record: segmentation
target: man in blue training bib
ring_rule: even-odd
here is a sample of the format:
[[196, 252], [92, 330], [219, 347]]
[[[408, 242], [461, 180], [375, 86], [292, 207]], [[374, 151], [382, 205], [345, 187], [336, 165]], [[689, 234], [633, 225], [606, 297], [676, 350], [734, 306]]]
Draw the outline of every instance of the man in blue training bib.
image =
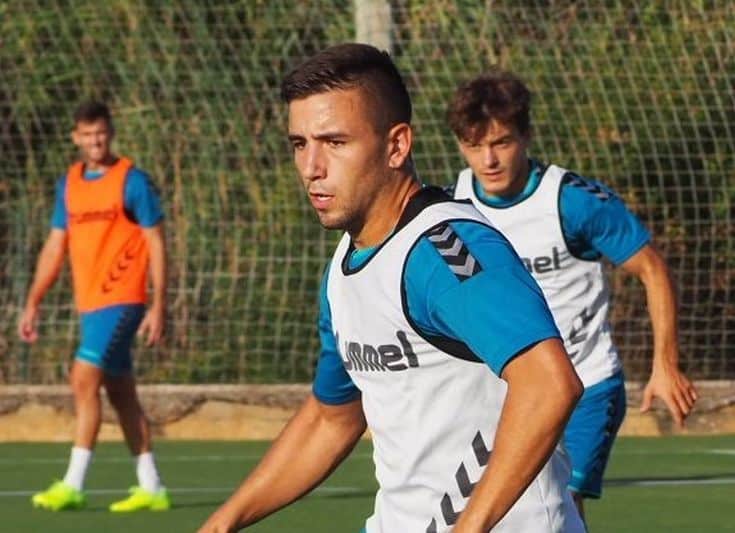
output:
[[376, 477], [379, 484], [374, 510], [363, 526], [366, 533], [428, 532], [432, 533], [492, 531], [502, 533], [581, 533], [584, 527], [566, 488], [570, 464], [556, 444], [582, 389], [541, 292], [509, 244], [469, 202], [456, 202], [438, 188], [422, 188], [415, 175], [412, 159], [411, 101], [401, 77], [389, 56], [368, 45], [346, 44], [326, 49], [292, 71], [282, 84], [282, 94], [289, 107], [289, 137], [296, 166], [310, 201], [323, 227], [345, 231], [322, 280], [319, 327], [322, 345], [312, 393], [244, 483], [202, 527], [200, 533], [228, 532], [255, 522], [304, 495], [322, 481], [346, 457], [368, 426], [373, 438]]
[[612, 341], [608, 313], [610, 299], [601, 261], [603, 257], [639, 278], [645, 287], [654, 334], [653, 370], [643, 396], [642, 412], [649, 409], [654, 396], [662, 399], [680, 426], [698, 397], [693, 386], [678, 367], [675, 296], [665, 262], [651, 244], [649, 232], [609, 188], [555, 165], [547, 165], [526, 156], [531, 136], [530, 91], [515, 75], [497, 70], [459, 86], [449, 105], [448, 120], [469, 167], [460, 172], [453, 190], [455, 199], [468, 199], [510, 240], [525, 266], [541, 287], [564, 339], [564, 344], [586, 389], [564, 433], [564, 443], [570, 455], [573, 469], [569, 487], [582, 514], [584, 497], [600, 498], [602, 478], [611, 447], [625, 413], [626, 403], [621, 362]]

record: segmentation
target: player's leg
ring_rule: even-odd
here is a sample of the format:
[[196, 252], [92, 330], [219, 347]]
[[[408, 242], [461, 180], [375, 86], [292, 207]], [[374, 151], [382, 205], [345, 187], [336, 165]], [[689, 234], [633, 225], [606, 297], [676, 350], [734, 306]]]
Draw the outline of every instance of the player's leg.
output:
[[143, 317], [144, 311], [143, 306], [128, 306], [120, 320], [114, 343], [109, 347], [104, 382], [110, 402], [117, 414], [119, 422], [131, 454], [135, 457], [138, 486], [131, 488], [130, 497], [114, 503], [109, 508], [115, 512], [126, 512], [144, 509], [155, 510], [167, 510], [170, 506], [170, 500], [164, 487], [162, 486], [152, 450], [151, 435], [149, 424], [138, 398], [132, 364], [131, 347], [136, 331]]
[[106, 375], [104, 382], [110, 404], [115, 410], [128, 447], [133, 457], [151, 451], [151, 439], [150, 428], [137, 395], [134, 377], [130, 374], [118, 375], [120, 376]]
[[104, 351], [109, 335], [101, 320], [92, 313], [84, 313], [81, 318], [81, 341], [74, 360], [70, 374], [70, 381], [75, 407], [75, 423], [74, 442], [67, 471], [62, 481], [53, 482], [49, 488], [32, 496], [33, 506], [56, 511], [78, 508], [84, 505], [85, 501], [83, 486], [99, 431], [101, 420], [101, 405], [99, 390], [103, 381]]
[[104, 374], [101, 368], [85, 360], [76, 359], [73, 364], [70, 376], [70, 382], [74, 400], [76, 421], [74, 441], [74, 447], [90, 450], [94, 450], [101, 422], [101, 403], [99, 393]]
[[568, 488], [572, 494], [580, 514], [584, 519], [584, 499], [589, 498], [597, 499], [601, 497], [603, 476], [614, 440], [625, 414], [626, 402], [623, 375], [620, 373], [587, 388], [571, 416], [564, 433], [564, 445], [571, 458], [572, 474]]

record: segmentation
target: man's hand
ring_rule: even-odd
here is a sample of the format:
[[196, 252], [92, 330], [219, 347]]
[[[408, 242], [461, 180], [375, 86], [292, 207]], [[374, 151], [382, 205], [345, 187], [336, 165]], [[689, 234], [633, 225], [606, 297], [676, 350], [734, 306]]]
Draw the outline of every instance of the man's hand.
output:
[[152, 306], [146, 313], [138, 329], [137, 333], [139, 337], [146, 337], [146, 345], [150, 347], [159, 342], [163, 337], [165, 321], [165, 309], [161, 306]]
[[683, 427], [685, 418], [689, 415], [698, 397], [696, 389], [686, 376], [674, 366], [655, 365], [644, 391], [640, 410], [641, 414], [649, 411], [654, 397], [658, 397], [664, 402], [677, 425]]
[[197, 531], [197, 533], [229, 533], [238, 531], [238, 522], [236, 514], [231, 511], [225, 502], [215, 513], [213, 513], [209, 518]]
[[19, 337], [25, 342], [29, 343], [33, 343], [37, 340], [39, 336], [37, 328], [38, 314], [38, 306], [26, 306], [21, 315], [19, 320], [17, 329]]

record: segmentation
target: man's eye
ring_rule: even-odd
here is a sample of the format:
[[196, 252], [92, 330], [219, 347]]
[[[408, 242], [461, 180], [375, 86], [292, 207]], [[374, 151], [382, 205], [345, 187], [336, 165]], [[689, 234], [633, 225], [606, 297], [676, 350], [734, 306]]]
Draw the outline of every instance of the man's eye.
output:
[[327, 144], [331, 147], [336, 148], [344, 145], [345, 143], [344, 141], [340, 140], [333, 140], [335, 139], [327, 141]]

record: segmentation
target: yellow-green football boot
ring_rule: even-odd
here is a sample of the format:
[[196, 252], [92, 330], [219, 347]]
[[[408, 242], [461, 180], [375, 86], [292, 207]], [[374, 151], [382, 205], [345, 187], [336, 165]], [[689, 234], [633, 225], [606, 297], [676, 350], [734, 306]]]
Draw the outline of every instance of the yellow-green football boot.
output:
[[132, 512], [143, 510], [158, 511], [165, 511], [170, 509], [171, 505], [171, 501], [165, 488], [162, 488], [156, 492], [149, 492], [138, 486], [134, 486], [129, 489], [129, 496], [122, 500], [112, 503], [109, 508], [111, 512], [119, 513]]
[[34, 494], [31, 499], [34, 507], [53, 511], [57, 511], [71, 509], [78, 509], [84, 506], [86, 502], [85, 495], [80, 491], [62, 481], [54, 481], [48, 489]]

